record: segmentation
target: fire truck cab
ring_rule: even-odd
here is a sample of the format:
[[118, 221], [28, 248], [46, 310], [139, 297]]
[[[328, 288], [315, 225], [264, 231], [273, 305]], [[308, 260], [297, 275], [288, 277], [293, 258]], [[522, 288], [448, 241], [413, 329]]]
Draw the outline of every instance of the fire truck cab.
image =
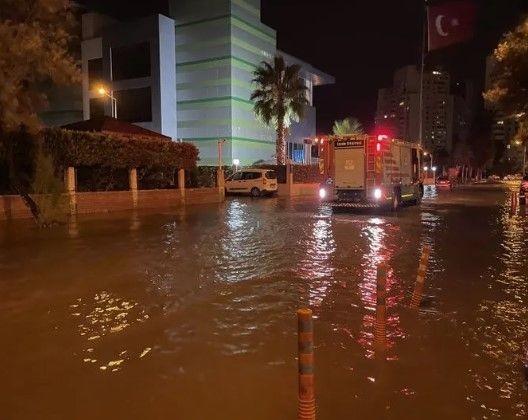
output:
[[375, 136], [331, 136], [327, 138], [327, 143], [322, 156], [321, 168], [327, 181], [321, 188], [320, 197], [335, 207], [364, 208], [376, 208], [387, 207], [395, 210], [404, 203], [420, 204], [423, 193], [423, 187], [421, 171], [421, 149], [419, 144], [393, 139], [385, 135]]

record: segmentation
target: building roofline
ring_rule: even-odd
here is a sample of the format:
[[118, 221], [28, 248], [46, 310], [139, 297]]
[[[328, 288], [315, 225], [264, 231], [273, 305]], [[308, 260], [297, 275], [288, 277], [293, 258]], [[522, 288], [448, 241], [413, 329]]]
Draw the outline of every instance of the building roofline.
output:
[[283, 56], [288, 64], [296, 64], [300, 65], [303, 69], [311, 74], [311, 79], [315, 87], [316, 86], [332, 84], [336, 83], [335, 77], [328, 74], [316, 68], [310, 64], [296, 57], [277, 49], [277, 53]]

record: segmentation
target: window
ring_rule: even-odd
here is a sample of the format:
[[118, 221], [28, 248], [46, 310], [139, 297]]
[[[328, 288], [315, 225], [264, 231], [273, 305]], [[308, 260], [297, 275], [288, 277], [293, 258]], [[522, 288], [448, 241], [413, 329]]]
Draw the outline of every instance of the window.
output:
[[238, 181], [242, 179], [243, 175], [243, 173], [241, 172], [237, 172], [239, 173], [235, 173], [230, 179], [232, 181]]
[[111, 49], [112, 76], [114, 80], [121, 80], [137, 78], [149, 77], [151, 74], [150, 49], [150, 44], [146, 42], [144, 43], [114, 48]]
[[151, 87], [144, 88], [116, 91], [113, 93], [117, 100], [117, 115], [119, 119], [129, 122], [148, 122], [152, 121], [152, 112], [151, 89]]
[[255, 180], [260, 179], [262, 174], [258, 172], [244, 172], [243, 180]]
[[276, 180], [277, 178], [277, 173], [274, 171], [267, 171], [265, 174], [265, 176], [267, 179]]
[[103, 83], [103, 63], [102, 58], [96, 59], [88, 60], [88, 74], [89, 90], [93, 90], [99, 85]]
[[90, 118], [100, 118], [104, 116], [104, 105], [105, 99], [103, 98], [92, 98], [90, 99], [89, 108]]

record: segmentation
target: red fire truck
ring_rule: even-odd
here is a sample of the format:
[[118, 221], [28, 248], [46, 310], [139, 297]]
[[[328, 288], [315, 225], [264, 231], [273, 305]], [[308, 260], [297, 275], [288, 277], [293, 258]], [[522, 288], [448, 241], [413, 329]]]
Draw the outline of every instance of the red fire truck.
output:
[[377, 208], [384, 207], [396, 209], [403, 203], [420, 203], [423, 195], [423, 187], [421, 169], [422, 150], [418, 144], [390, 138], [386, 135], [366, 136], [331, 136], [322, 140], [320, 169], [325, 176], [326, 182], [321, 188], [320, 197], [335, 207], [366, 208]]

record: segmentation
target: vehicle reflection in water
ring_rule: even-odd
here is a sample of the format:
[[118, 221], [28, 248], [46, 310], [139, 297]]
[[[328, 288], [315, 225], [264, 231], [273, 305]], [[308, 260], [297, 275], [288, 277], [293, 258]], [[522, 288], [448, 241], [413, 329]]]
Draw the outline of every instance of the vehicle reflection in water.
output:
[[[397, 339], [403, 337], [403, 333], [401, 329], [399, 316], [394, 310], [395, 306], [401, 303], [404, 299], [402, 287], [398, 287], [399, 280], [395, 276], [392, 267], [392, 260], [394, 253], [389, 237], [397, 238], [400, 230], [398, 226], [393, 225], [386, 219], [375, 217], [367, 220], [366, 225], [362, 228], [361, 235], [367, 242], [367, 252], [363, 253], [362, 263], [363, 275], [359, 285], [359, 295], [365, 312], [362, 318], [362, 324], [358, 339], [359, 345], [364, 349], [366, 358], [372, 359], [376, 354], [376, 349], [384, 359], [397, 360], [397, 356], [392, 350]], [[377, 269], [383, 262], [387, 269], [386, 288], [387, 292], [386, 305], [387, 316], [385, 329], [387, 335], [385, 348], [380, 348], [374, 344], [374, 334], [376, 318], [377, 284]]]
[[329, 209], [325, 207], [321, 207], [318, 214], [313, 217], [308, 227], [307, 236], [303, 243], [299, 244], [299, 248], [304, 250], [304, 256], [300, 261], [296, 269], [296, 274], [306, 283], [302, 287], [308, 289], [308, 305], [315, 308], [319, 307], [326, 295], [327, 289], [333, 282], [334, 267], [332, 265], [332, 257], [336, 250], [336, 243], [333, 234], [332, 218]]

